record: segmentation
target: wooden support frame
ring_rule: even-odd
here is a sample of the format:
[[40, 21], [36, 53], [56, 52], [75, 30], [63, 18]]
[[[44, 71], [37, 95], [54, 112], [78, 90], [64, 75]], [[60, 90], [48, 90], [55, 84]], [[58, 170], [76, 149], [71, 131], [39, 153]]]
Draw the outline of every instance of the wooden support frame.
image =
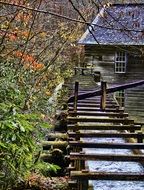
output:
[[79, 83], [77, 80], [75, 83], [74, 96], [74, 111], [76, 112], [77, 111], [77, 107], [78, 97]]
[[106, 107], [106, 95], [107, 83], [104, 81], [102, 81], [101, 84], [101, 91], [102, 95], [101, 93], [101, 99], [100, 106], [101, 110], [103, 110], [104, 111]]

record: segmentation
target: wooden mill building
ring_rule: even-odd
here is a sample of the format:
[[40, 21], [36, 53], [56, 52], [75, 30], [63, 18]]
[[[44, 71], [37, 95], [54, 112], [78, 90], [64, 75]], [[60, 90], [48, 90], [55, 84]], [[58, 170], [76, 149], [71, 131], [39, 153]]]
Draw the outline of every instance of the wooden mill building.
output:
[[[92, 66], [95, 71], [99, 71], [101, 74], [101, 80], [107, 81], [109, 86], [124, 84], [144, 80], [144, 3], [138, 4], [116, 4], [103, 6], [91, 25], [84, 34], [79, 41], [79, 44], [83, 45], [85, 49], [85, 63]], [[129, 114], [138, 120], [144, 121], [144, 85], [114, 93], [122, 107], [125, 107], [125, 110], [129, 112]]]

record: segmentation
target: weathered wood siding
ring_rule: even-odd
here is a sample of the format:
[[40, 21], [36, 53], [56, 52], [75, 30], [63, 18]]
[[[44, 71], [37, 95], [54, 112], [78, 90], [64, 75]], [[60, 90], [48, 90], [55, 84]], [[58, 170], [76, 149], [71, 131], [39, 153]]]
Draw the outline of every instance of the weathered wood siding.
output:
[[[126, 73], [115, 73], [115, 53], [116, 51], [120, 51], [122, 49], [117, 49], [114, 47], [108, 47], [86, 46], [85, 48], [86, 64], [94, 66], [94, 70], [98, 71], [101, 73], [102, 77], [101, 79], [107, 81], [110, 86], [119, 84], [132, 82], [144, 79], [144, 60], [138, 60], [132, 56], [128, 54], [128, 60], [126, 69]], [[144, 121], [144, 85], [133, 89], [125, 90], [125, 110], [129, 112], [130, 114], [131, 115], [136, 117]]]

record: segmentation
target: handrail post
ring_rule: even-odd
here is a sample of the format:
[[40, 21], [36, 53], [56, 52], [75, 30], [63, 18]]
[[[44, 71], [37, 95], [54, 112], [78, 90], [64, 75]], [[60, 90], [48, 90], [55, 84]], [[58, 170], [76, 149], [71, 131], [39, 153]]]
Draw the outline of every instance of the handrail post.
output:
[[102, 91], [101, 99], [101, 103], [100, 108], [103, 110], [105, 110], [106, 106], [106, 95], [107, 83], [103, 81], [101, 83], [101, 93]]
[[77, 80], [75, 83], [74, 96], [74, 112], [78, 111], [77, 110], [77, 108], [78, 96], [79, 82]]

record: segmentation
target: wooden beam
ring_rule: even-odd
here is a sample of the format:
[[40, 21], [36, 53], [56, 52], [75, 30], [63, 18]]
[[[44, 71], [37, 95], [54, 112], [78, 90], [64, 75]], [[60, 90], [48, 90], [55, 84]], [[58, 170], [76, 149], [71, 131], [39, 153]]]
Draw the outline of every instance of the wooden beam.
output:
[[83, 130], [130, 130], [128, 131], [135, 130], [141, 130], [141, 126], [127, 125], [100, 125], [94, 124], [96, 125], [89, 124], [85, 125], [84, 123], [84, 125], [80, 124], [77, 125], [71, 124], [68, 125], [68, 130], [72, 130], [76, 131]]
[[42, 141], [41, 144], [42, 142], [43, 149], [56, 148], [66, 148], [68, 146], [68, 142], [66, 141]]
[[[77, 107], [77, 111], [89, 111], [87, 112], [92, 111], [102, 111], [100, 108], [90, 107]], [[118, 107], [114, 108], [107, 108], [103, 111], [107, 112], [121, 112], [121, 110], [117, 108], [120, 108]], [[73, 111], [73, 108], [71, 107], [69, 107], [69, 111]]]
[[68, 132], [69, 137], [72, 138], [136, 138], [138, 139], [139, 137], [143, 139], [144, 139], [144, 134], [134, 133], [112, 133], [100, 132], [96, 133], [92, 132], [84, 132], [86, 133], [82, 132], [77, 133], [73, 132]]
[[[98, 104], [100, 101], [100, 99], [97, 100], [97, 98], [95, 101], [90, 99], [88, 100], [89, 99], [86, 99], [82, 100], [78, 100], [78, 103], [84, 103], [88, 104], [86, 103], [94, 104]], [[113, 100], [106, 100], [106, 103], [109, 104], [115, 104], [117, 103]]]
[[74, 122], [72, 123], [79, 122], [94, 122], [109, 123], [117, 123], [130, 124], [134, 123], [134, 120], [130, 119], [120, 118], [103, 118], [89, 117], [67, 117], [67, 121], [70, 122]]
[[95, 160], [108, 161], [121, 161], [128, 162], [126, 161], [135, 162], [140, 162], [140, 163], [144, 162], [144, 155], [125, 155], [109, 154], [91, 154], [93, 153], [89, 154], [91, 153], [87, 154], [75, 153], [70, 153], [69, 159], [72, 160], [86, 160], [84, 161], [90, 160], [97, 161]]
[[45, 136], [49, 139], [47, 140], [52, 139], [57, 139], [55, 138], [59, 139], [63, 139], [66, 140], [68, 137], [69, 136], [65, 133], [60, 133], [56, 132], [58, 133], [49, 133]]
[[128, 113], [116, 113], [110, 112], [112, 113], [108, 112], [99, 112], [91, 111], [87, 112], [85, 111], [81, 111], [73, 112], [75, 111], [70, 111], [69, 114], [70, 116], [74, 115], [87, 116], [100, 116], [115, 117], [128, 117]]
[[80, 142], [74, 141], [70, 141], [69, 144], [72, 147], [88, 148], [99, 148], [114, 149], [144, 149], [144, 143], [102, 143], [88, 142], [84, 142], [78, 141]]
[[[86, 104], [88, 103], [77, 103], [77, 107], [92, 107], [97, 108], [95, 107], [100, 107], [100, 102], [96, 104], [90, 104], [92, 103]], [[107, 108], [116, 108], [120, 107], [116, 104], [115, 104], [109, 103], [111, 104], [107, 104], [106, 107]], [[75, 105], [73, 103], [69, 103], [68, 105], [69, 107], [73, 107]]]
[[81, 180], [108, 180], [125, 181], [143, 181], [144, 179], [144, 173], [130, 173], [122, 172], [124, 173], [120, 172], [118, 173], [110, 172], [112, 173], [100, 172], [91, 172], [87, 171], [89, 172], [76, 171], [72, 171], [71, 173], [71, 177], [72, 179]]

